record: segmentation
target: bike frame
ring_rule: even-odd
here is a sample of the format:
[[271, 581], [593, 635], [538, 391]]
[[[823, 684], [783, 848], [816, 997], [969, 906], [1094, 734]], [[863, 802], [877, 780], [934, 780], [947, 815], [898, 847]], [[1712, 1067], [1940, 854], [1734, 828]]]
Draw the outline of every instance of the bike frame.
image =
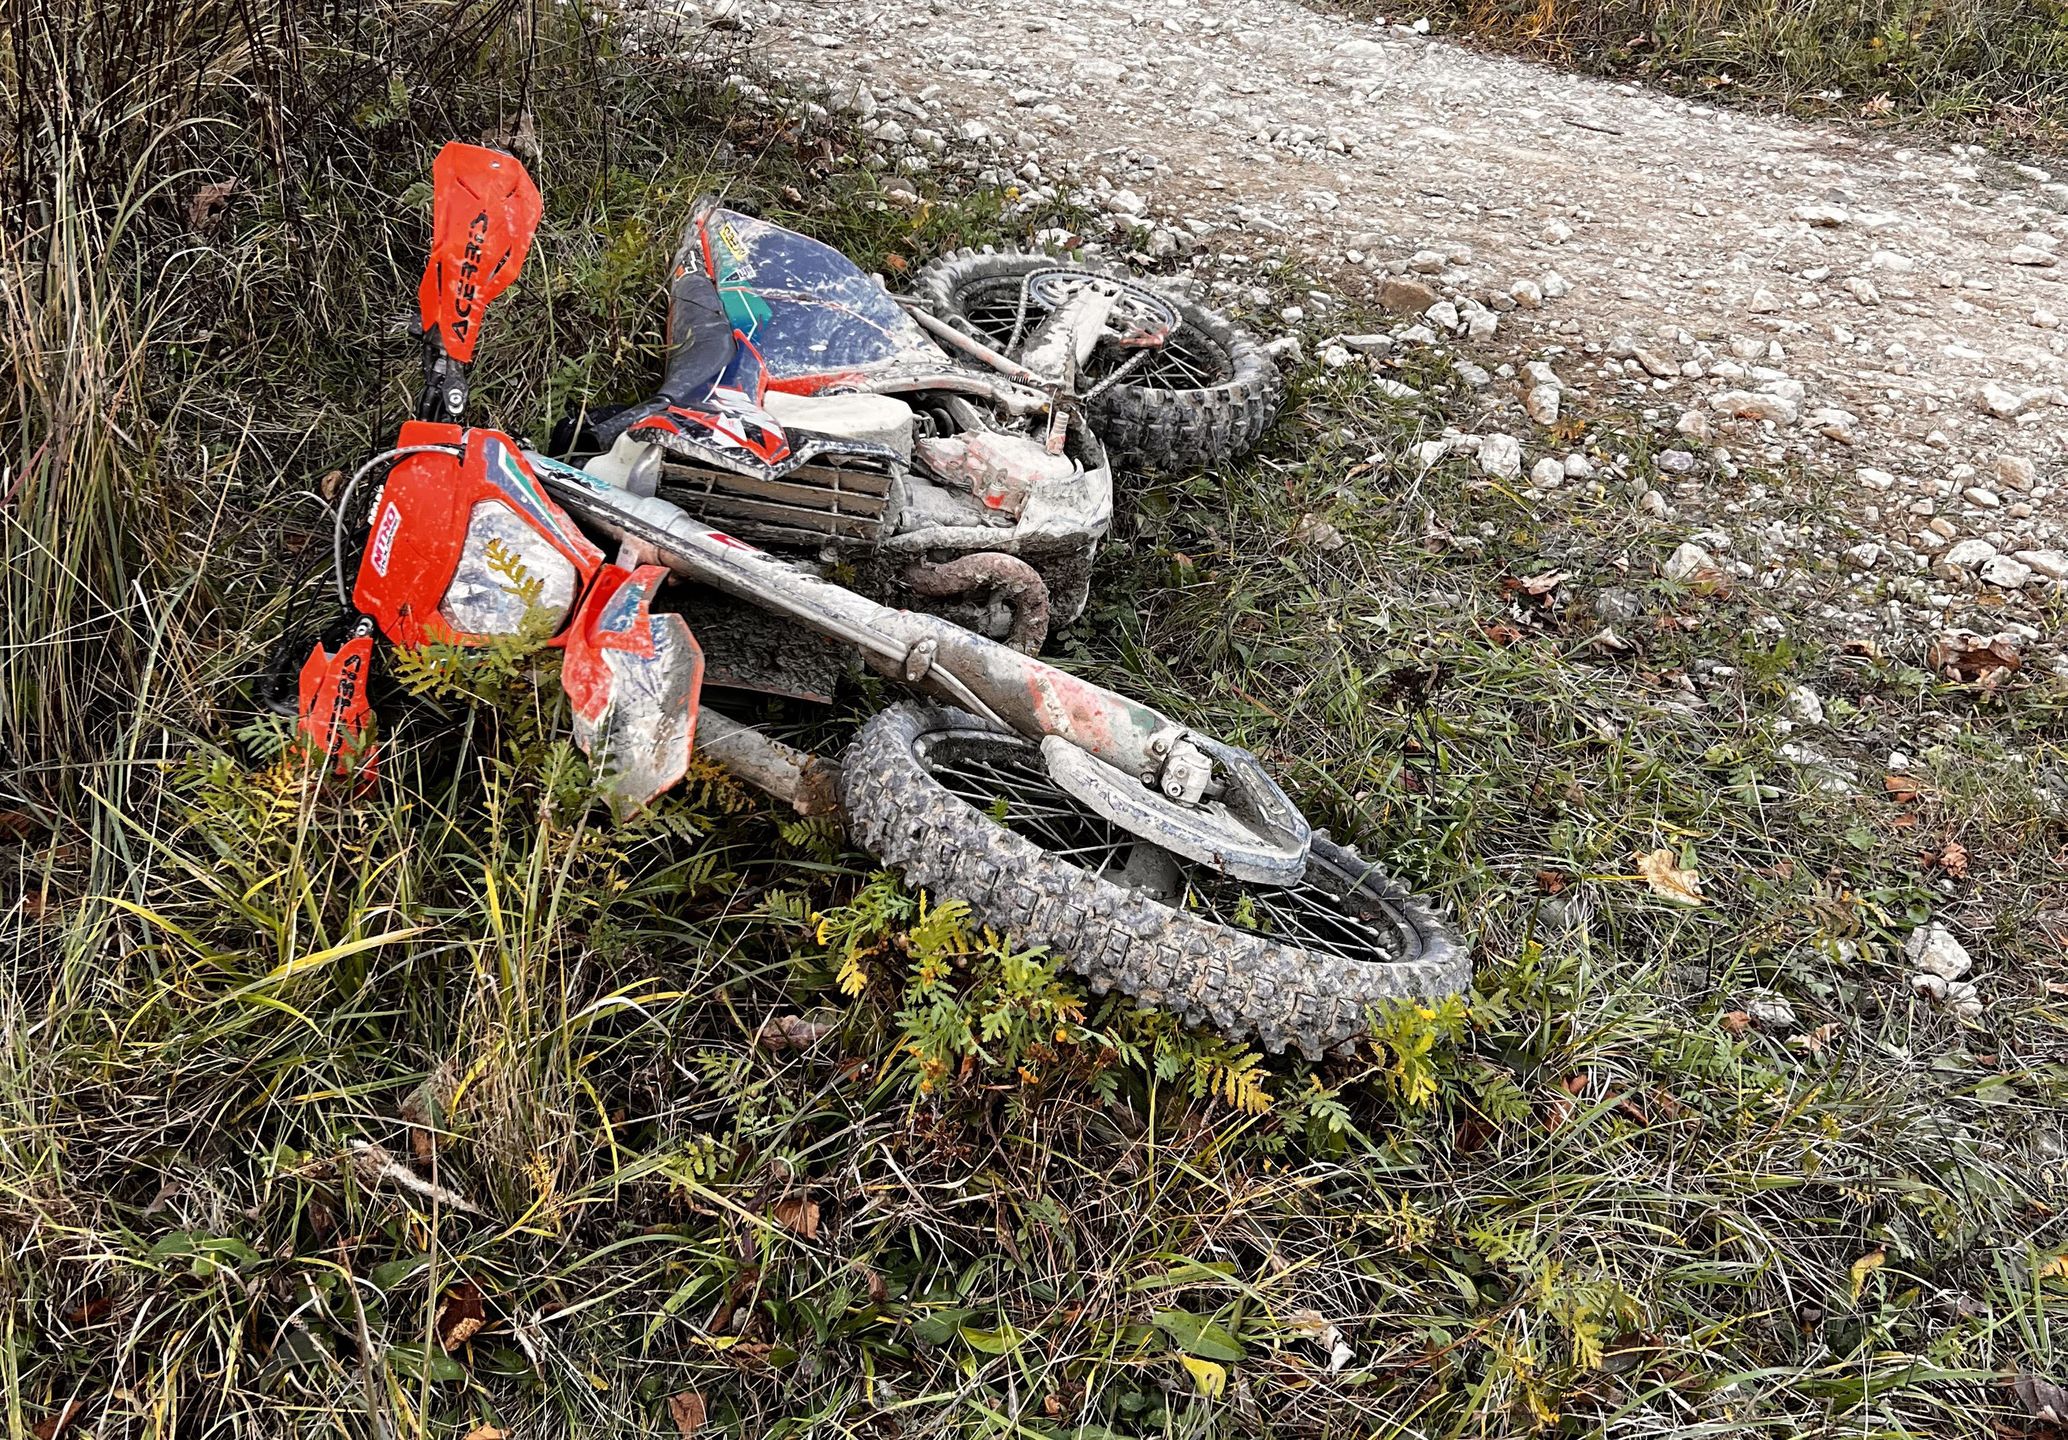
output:
[[657, 562], [681, 576], [785, 616], [823, 637], [855, 647], [872, 670], [1041, 744], [1053, 779], [1109, 820], [1154, 843], [1234, 876], [1267, 883], [1295, 884], [1306, 866], [1308, 829], [1298, 810], [1251, 755], [1195, 732], [1149, 707], [933, 615], [885, 606], [699, 523], [668, 500], [621, 491], [579, 470], [530, 453], [526, 456], [549, 493], [576, 518], [620, 541], [623, 568]]

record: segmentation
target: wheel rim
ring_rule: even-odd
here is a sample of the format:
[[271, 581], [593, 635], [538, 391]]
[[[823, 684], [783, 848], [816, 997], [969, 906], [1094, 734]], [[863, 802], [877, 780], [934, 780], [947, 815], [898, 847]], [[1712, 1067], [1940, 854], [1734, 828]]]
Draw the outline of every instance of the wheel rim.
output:
[[[1166, 344], [1149, 353], [1125, 375], [1125, 383], [1131, 387], [1176, 391], [1209, 390], [1234, 378], [1232, 359], [1194, 324], [1178, 326]], [[1000, 348], [1012, 344], [1021, 313], [1022, 276], [1004, 276], [969, 284], [957, 296], [957, 309], [986, 342]], [[1047, 284], [1027, 286], [1027, 303], [1020, 341], [1063, 294], [1053, 279], [1058, 271], [1038, 271], [1033, 278], [1050, 280]], [[1111, 375], [1139, 353], [1102, 343], [1087, 362], [1084, 379], [1093, 385]], [[1147, 289], [1115, 280], [1126, 294], [1140, 296], [1164, 309], [1170, 303]]]
[[[1089, 874], [1132, 889], [1161, 904], [1267, 940], [1353, 963], [1395, 963], [1406, 957], [1406, 946], [1398, 925], [1369, 897], [1336, 894], [1309, 881], [1285, 889], [1232, 880], [1146, 844], [1083, 805], [1050, 780], [1037, 749], [1017, 737], [979, 731], [943, 731], [920, 737], [915, 747], [918, 760], [938, 784], [994, 823]], [[1372, 913], [1358, 913], [1360, 899]]]

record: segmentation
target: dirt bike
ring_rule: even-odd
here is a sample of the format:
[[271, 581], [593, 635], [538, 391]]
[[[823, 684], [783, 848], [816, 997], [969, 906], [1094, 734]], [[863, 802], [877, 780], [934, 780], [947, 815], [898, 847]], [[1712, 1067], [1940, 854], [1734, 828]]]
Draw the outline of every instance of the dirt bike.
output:
[[[1093, 417], [1107, 416], [1130, 456], [1175, 461], [1252, 444], [1277, 398], [1260, 351], [1219, 317], [1128, 277], [1032, 256], [960, 255], [919, 277], [921, 299], [900, 301], [832, 248], [733, 210], [699, 207], [671, 275], [667, 374], [648, 402], [584, 417], [559, 457], [465, 422], [470, 367], [487, 307], [519, 272], [543, 208], [537, 189], [513, 156], [455, 143], [435, 159], [432, 250], [419, 291], [426, 375], [416, 418], [351, 478], [339, 500], [335, 556], [341, 593], [352, 493], [379, 471], [349, 599], [355, 618], [336, 650], [317, 643], [298, 672], [299, 728], [325, 757], [365, 753], [374, 642], [471, 644], [550, 627], [578, 743], [619, 814], [644, 806], [686, 774], [691, 751], [808, 814], [843, 812], [851, 838], [920, 887], [967, 901], [976, 920], [1053, 950], [1093, 982], [1281, 1051], [1288, 1044], [1313, 1057], [1358, 1039], [1375, 1002], [1452, 994], [1469, 982], [1468, 952], [1431, 908], [1309, 823], [1251, 754], [1033, 657], [1050, 614], [1081, 610], [1091, 551], [1111, 519], [1112, 471]], [[815, 644], [916, 692], [867, 720], [838, 761], [798, 750], [701, 704], [705, 684], [828, 694], [794, 662]], [[888, 604], [821, 573], [836, 565], [876, 591], [964, 616]], [[708, 616], [722, 613], [723, 672], [699, 643]]]

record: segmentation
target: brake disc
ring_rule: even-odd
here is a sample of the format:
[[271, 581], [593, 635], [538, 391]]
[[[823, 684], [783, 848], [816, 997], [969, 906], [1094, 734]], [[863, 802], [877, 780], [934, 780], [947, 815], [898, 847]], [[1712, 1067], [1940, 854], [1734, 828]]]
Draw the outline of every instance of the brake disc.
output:
[[1181, 322], [1181, 313], [1176, 303], [1153, 289], [1129, 280], [1075, 268], [1059, 266], [1030, 271], [1023, 282], [1028, 301], [1045, 311], [1054, 312], [1087, 286], [1095, 286], [1117, 297], [1114, 314], [1116, 329], [1173, 331]]

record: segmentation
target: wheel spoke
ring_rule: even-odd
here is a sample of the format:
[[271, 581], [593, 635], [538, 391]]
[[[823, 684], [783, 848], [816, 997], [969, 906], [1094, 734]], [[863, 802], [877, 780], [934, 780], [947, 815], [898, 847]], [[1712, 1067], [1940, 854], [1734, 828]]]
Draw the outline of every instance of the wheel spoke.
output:
[[[997, 735], [953, 733], [935, 737], [923, 753], [929, 770], [944, 787], [973, 808], [1060, 860], [1108, 880], [1133, 868], [1132, 857], [1146, 842], [1084, 805], [1053, 782], [1035, 749], [1022, 739]], [[1347, 909], [1348, 902], [1305, 882], [1284, 888], [1245, 884], [1164, 852], [1177, 874], [1176, 895], [1163, 894], [1161, 885], [1136, 893], [1234, 930], [1250, 932], [1321, 955], [1361, 962], [1397, 958], [1400, 948], [1383, 926], [1373, 924]]]

